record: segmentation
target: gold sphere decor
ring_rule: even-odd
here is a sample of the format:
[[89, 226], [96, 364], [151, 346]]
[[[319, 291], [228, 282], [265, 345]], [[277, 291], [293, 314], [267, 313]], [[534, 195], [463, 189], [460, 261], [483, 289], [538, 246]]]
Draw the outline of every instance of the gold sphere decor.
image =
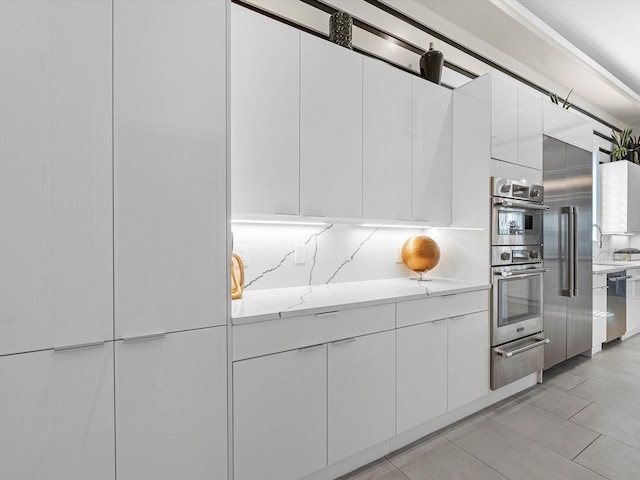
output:
[[425, 281], [424, 276], [428, 271], [433, 269], [438, 263], [440, 259], [440, 250], [438, 244], [431, 238], [427, 236], [420, 235], [409, 238], [403, 245], [401, 252], [402, 262], [410, 269], [421, 276], [416, 278], [420, 281]]

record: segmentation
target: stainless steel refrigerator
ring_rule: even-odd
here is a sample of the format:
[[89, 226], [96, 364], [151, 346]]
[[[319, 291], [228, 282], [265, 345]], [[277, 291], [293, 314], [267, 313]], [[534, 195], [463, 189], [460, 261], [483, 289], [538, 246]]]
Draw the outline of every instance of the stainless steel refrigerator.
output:
[[543, 317], [545, 334], [551, 341], [545, 347], [544, 370], [549, 368], [569, 358], [591, 349], [592, 343], [592, 192], [593, 179], [592, 153], [549, 137], [545, 136], [543, 150], [544, 193], [545, 203], [550, 207], [543, 218], [544, 244], [544, 264], [549, 270], [544, 277]]

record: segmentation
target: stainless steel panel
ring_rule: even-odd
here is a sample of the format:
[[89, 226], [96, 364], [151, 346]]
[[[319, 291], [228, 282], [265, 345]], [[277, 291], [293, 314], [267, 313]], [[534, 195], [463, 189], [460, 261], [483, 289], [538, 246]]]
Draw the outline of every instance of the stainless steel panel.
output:
[[627, 284], [626, 280], [627, 275], [622, 272], [607, 275], [608, 288], [607, 289], [607, 307], [608, 311], [607, 320], [606, 343], [624, 335], [626, 331], [626, 298]]
[[571, 205], [575, 207], [575, 214], [576, 222], [575, 235], [577, 251], [575, 255], [576, 263], [574, 285], [574, 294], [567, 302], [567, 359], [591, 349], [592, 345], [593, 317], [592, 290], [592, 236], [593, 222], [592, 218], [593, 156], [591, 152], [567, 144], [567, 192]]
[[566, 148], [564, 143], [549, 137], [544, 137], [543, 149], [544, 169], [545, 204], [551, 208], [544, 215], [544, 241], [545, 265], [549, 270], [544, 279], [544, 325], [545, 335], [552, 341], [544, 349], [544, 368], [546, 369], [566, 359], [566, 297], [561, 293], [568, 289], [567, 266], [568, 247], [567, 242], [567, 215], [561, 213], [561, 208], [567, 205], [566, 152]]
[[536, 335], [518, 340], [504, 345], [498, 348], [493, 348], [491, 352], [491, 365], [490, 388], [495, 390], [514, 381], [540, 370], [543, 368], [544, 346], [549, 340], [545, 339], [543, 335]]

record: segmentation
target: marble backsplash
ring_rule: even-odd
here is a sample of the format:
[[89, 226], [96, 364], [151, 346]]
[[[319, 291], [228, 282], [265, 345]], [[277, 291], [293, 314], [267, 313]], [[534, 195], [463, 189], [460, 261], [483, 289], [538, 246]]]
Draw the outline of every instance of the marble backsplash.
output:
[[[475, 246], [486, 245], [488, 232], [471, 230], [370, 227], [341, 224], [307, 225], [285, 225], [233, 223], [232, 228], [234, 240], [234, 252], [240, 254], [245, 264], [245, 289], [250, 290], [317, 285], [380, 279], [410, 277], [416, 275], [401, 263], [395, 263], [395, 252], [410, 237], [423, 234], [430, 236], [438, 242], [441, 250], [441, 261], [427, 276], [487, 282], [489, 273], [487, 268], [488, 252]], [[299, 253], [304, 253], [305, 261], [296, 264], [296, 245]]]

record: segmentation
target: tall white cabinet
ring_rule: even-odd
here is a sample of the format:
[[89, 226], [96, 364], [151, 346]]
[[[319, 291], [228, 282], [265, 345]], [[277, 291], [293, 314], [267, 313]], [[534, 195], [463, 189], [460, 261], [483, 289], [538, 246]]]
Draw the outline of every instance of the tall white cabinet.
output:
[[192, 479], [227, 478], [226, 422], [227, 416], [226, 373], [226, 315], [229, 303], [226, 210], [226, 46], [227, 2], [114, 0], [114, 165], [115, 311], [115, 401], [117, 472], [118, 480], [149, 478], [162, 480], [185, 476]]
[[3, 132], [0, 144], [0, 216], [2, 223], [0, 248], [0, 355], [9, 354], [112, 339], [113, 294], [112, 289], [111, 67], [111, 1], [90, 2], [60, 1], [0, 2], [0, 43], [6, 46], [3, 56], [0, 126]]
[[0, 39], [5, 48], [0, 123], [5, 133], [0, 144], [0, 216], [4, 221], [0, 244], [0, 374], [3, 407], [0, 413], [0, 479], [169, 479], [185, 475], [194, 479], [227, 479], [227, 404], [226, 321], [227, 309], [226, 120], [227, 2], [94, 0], [90, 2], [60, 1], [0, 2]]
[[226, 48], [226, 2], [114, 0], [114, 148], [115, 336], [119, 338], [183, 330], [225, 324], [222, 306], [227, 302], [226, 279], [226, 162]]

